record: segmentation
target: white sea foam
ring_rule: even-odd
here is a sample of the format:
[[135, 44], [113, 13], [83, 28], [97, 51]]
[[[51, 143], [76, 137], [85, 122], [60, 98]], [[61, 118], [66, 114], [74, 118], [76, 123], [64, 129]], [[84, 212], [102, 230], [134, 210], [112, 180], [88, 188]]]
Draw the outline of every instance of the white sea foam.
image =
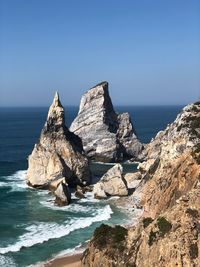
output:
[[0, 181], [0, 187], [4, 187], [8, 186], [8, 183], [6, 182]]
[[15, 252], [19, 251], [22, 247], [29, 247], [33, 246], [37, 244], [40, 244], [51, 239], [55, 239], [60, 238], [64, 236], [67, 236], [69, 233], [79, 229], [88, 227], [92, 224], [96, 222], [107, 220], [111, 218], [111, 214], [113, 213], [109, 205], [107, 205], [102, 208], [98, 209], [95, 217], [86, 217], [88, 218], [81, 217], [74, 219], [65, 222], [61, 225], [54, 223], [46, 223], [34, 224], [27, 227], [26, 228], [26, 233], [20, 236], [19, 237], [17, 242], [16, 243], [6, 247], [0, 247], [0, 254], [5, 254], [9, 252]]
[[85, 195], [86, 198], [83, 198], [79, 200], [79, 201], [83, 203], [88, 203], [86, 202], [90, 203], [93, 203], [100, 202], [100, 200], [94, 198], [94, 196], [93, 192], [87, 192]]
[[10, 257], [4, 255], [0, 255], [0, 266], [7, 267], [15, 267], [16, 265], [13, 259]]
[[61, 211], [61, 210], [63, 211], [67, 211], [75, 213], [84, 212], [84, 213], [93, 211], [95, 208], [96, 207], [88, 206], [83, 206], [76, 203], [61, 207], [55, 205], [53, 201], [40, 201], [40, 204], [50, 209], [55, 210]]
[[0, 187], [4, 187], [7, 186], [11, 187], [11, 188], [10, 192], [15, 191], [22, 191], [29, 187], [27, 186], [26, 181], [26, 175], [27, 171], [25, 170], [20, 170], [9, 176], [2, 177], [5, 178], [3, 179], [5, 180], [0, 182]]

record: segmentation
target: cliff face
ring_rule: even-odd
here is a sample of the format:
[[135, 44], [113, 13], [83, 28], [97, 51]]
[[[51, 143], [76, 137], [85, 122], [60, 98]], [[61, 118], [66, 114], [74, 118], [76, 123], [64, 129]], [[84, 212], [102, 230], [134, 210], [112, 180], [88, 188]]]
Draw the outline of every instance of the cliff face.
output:
[[158, 133], [154, 140], [146, 147], [146, 158], [147, 160], [139, 165], [139, 169], [143, 176], [142, 197], [142, 203], [144, 206], [145, 213], [152, 217], [162, 212], [168, 208], [173, 206], [178, 198], [189, 191], [197, 180], [200, 172], [199, 171], [200, 133], [200, 103], [190, 105], [186, 106], [173, 123], [167, 127], [165, 131]]
[[71, 125], [70, 130], [80, 137], [83, 142], [84, 151], [89, 157], [98, 161], [109, 162], [115, 162], [127, 157], [132, 157], [137, 158], [142, 149], [142, 145], [138, 140], [135, 133], [129, 114], [125, 113], [118, 115], [114, 110], [109, 94], [107, 82], [103, 82], [90, 89], [82, 96], [80, 104], [79, 113]]
[[[99, 247], [98, 237], [95, 233], [83, 257], [82, 265], [86, 267], [107, 266], [105, 267], [117, 266], [148, 267], [152, 266], [159, 267], [198, 267], [200, 262], [200, 164], [200, 101], [184, 108], [175, 121], [164, 130], [158, 134], [145, 149], [144, 153], [145, 161], [139, 165], [138, 175], [142, 177], [140, 184], [134, 194], [140, 193], [141, 199], [141, 203], [144, 209], [143, 217], [139, 223], [128, 230], [120, 244], [120, 248], [116, 248], [115, 238], [108, 238], [109, 242], [105, 237], [105, 245]], [[104, 237], [109, 235], [110, 228], [104, 230]], [[105, 264], [102, 263], [105, 258]]]
[[89, 182], [90, 176], [87, 158], [83, 155], [82, 150], [82, 143], [79, 137], [69, 131], [65, 125], [64, 110], [60, 102], [57, 92], [52, 103], [49, 110], [47, 120], [41, 133], [39, 141], [35, 146], [28, 160], [29, 165], [28, 169], [27, 176], [28, 183], [32, 186], [43, 186], [49, 184], [49, 183], [64, 177], [68, 183], [79, 183]]
[[96, 229], [93, 238], [84, 254], [82, 261], [82, 267], [121, 267], [131, 267], [199, 267], [200, 257], [200, 200], [200, 183], [194, 188], [188, 194], [179, 199], [173, 208], [162, 214], [157, 218], [153, 220], [150, 218], [143, 219], [134, 227], [128, 230], [124, 229], [113, 229], [109, 226]]

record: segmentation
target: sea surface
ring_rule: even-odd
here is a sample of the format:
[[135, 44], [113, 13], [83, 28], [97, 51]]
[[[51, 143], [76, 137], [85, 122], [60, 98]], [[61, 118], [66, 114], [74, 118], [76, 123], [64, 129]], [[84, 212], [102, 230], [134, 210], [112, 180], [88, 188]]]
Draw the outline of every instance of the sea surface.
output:
[[[0, 108], [0, 266], [9, 267], [20, 267], [34, 265], [48, 260], [55, 256], [70, 253], [84, 244], [91, 236], [95, 228], [103, 222], [111, 224], [126, 224], [132, 219], [125, 209], [115, 206], [109, 201], [93, 200], [91, 193], [88, 193], [87, 198], [79, 200], [73, 196], [73, 203], [66, 207], [56, 207], [53, 203], [53, 197], [46, 191], [28, 188], [25, 182], [27, 163], [27, 159], [39, 137], [42, 128], [46, 119], [48, 108]], [[115, 108], [119, 112], [129, 112], [139, 138], [143, 143], [147, 143], [155, 136], [157, 132], [163, 129], [176, 118], [177, 113], [181, 110], [181, 106], [130, 107], [132, 106], [122, 107]], [[78, 111], [78, 107], [68, 107], [66, 110], [66, 124], [69, 126]], [[96, 163], [92, 166], [101, 172], [111, 167], [113, 165], [104, 165]], [[137, 167], [132, 165], [124, 167], [133, 170]]]

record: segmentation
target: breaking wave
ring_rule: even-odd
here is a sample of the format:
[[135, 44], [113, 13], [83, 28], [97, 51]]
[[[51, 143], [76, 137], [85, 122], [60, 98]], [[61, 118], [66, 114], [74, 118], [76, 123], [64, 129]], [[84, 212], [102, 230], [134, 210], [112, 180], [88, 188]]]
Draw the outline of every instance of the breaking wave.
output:
[[19, 237], [17, 242], [6, 247], [0, 247], [0, 254], [5, 254], [9, 252], [15, 252], [19, 251], [24, 247], [31, 247], [37, 244], [40, 244], [48, 241], [48, 240], [60, 238], [68, 235], [72, 232], [76, 230], [85, 228], [96, 222], [107, 220], [111, 218], [112, 211], [110, 206], [107, 205], [102, 208], [96, 211], [96, 216], [92, 217], [81, 217], [64, 222], [60, 225], [56, 223], [46, 223], [34, 224], [29, 226], [25, 228], [26, 233], [20, 236]]

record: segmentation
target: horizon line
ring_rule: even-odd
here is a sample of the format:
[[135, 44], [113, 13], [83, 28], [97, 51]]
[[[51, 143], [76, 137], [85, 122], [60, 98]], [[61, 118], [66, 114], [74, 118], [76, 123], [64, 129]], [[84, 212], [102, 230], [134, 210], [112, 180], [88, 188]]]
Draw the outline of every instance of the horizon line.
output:
[[[193, 103], [189, 103], [187, 104], [138, 104], [134, 105], [128, 104], [121, 104], [113, 105], [113, 107], [156, 107], [154, 106], [159, 107], [180, 106], [185, 106], [189, 104], [191, 104]], [[34, 106], [30, 105], [32, 106], [0, 106], [0, 108], [49, 108], [51, 104], [49, 105]], [[63, 105], [64, 108], [72, 107], [76, 107], [76, 108], [80, 106], [78, 105]]]

